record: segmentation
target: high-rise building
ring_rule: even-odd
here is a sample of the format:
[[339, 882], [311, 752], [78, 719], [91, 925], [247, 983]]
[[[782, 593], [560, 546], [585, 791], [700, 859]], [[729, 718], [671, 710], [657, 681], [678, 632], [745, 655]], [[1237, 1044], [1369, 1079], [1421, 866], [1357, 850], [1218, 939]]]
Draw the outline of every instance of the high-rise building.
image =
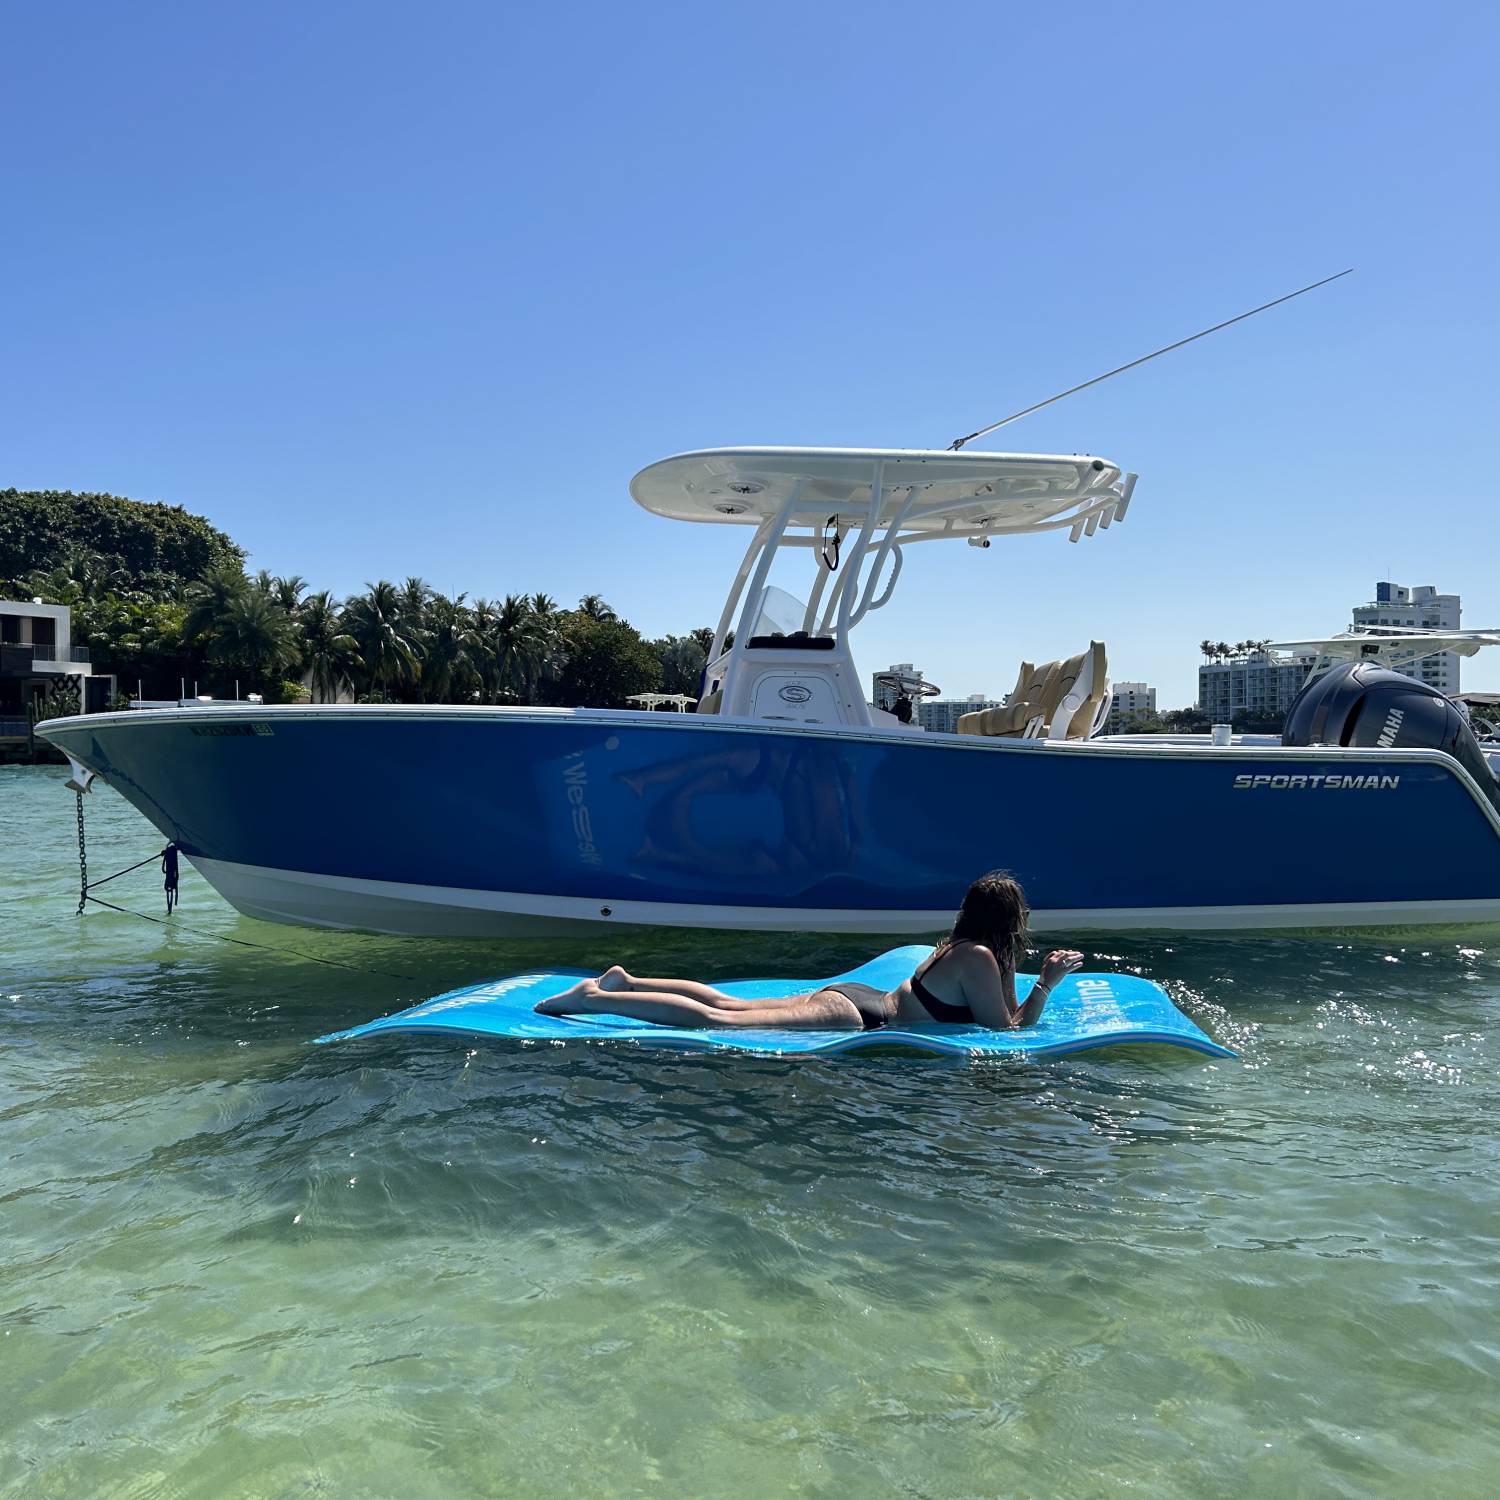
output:
[[1312, 654], [1274, 658], [1264, 651], [1253, 651], [1244, 656], [1227, 661], [1203, 663], [1199, 668], [1198, 707], [1215, 723], [1233, 723], [1246, 718], [1268, 721], [1283, 718], [1305, 682], [1315, 660]]
[[1155, 715], [1157, 703], [1156, 688], [1142, 682], [1119, 682], [1113, 684], [1113, 696], [1110, 710], [1106, 723], [1105, 732], [1110, 734], [1128, 732], [1134, 722], [1147, 715]]
[[977, 692], [962, 699], [926, 699], [917, 701], [916, 710], [918, 721], [924, 730], [935, 733], [957, 733], [957, 720], [964, 714], [1001, 706], [999, 702]]
[[[1354, 625], [1378, 625], [1410, 629], [1456, 629], [1460, 628], [1461, 600], [1457, 594], [1439, 594], [1434, 586], [1404, 586], [1385, 581], [1376, 583], [1375, 600], [1354, 608], [1352, 615]], [[1456, 694], [1460, 687], [1460, 658], [1456, 653], [1444, 652], [1427, 657], [1400, 670], [1448, 695]]]

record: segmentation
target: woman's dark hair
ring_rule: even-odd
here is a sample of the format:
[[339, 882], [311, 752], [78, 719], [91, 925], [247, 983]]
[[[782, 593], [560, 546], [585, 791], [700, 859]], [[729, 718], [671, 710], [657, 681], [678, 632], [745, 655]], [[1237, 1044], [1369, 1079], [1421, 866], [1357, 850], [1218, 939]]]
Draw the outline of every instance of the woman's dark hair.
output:
[[1003, 972], [1015, 973], [1027, 949], [1029, 908], [1022, 886], [1007, 872], [997, 870], [987, 873], [973, 882], [966, 893], [951, 933], [940, 946], [941, 951], [960, 941], [973, 941], [990, 949]]

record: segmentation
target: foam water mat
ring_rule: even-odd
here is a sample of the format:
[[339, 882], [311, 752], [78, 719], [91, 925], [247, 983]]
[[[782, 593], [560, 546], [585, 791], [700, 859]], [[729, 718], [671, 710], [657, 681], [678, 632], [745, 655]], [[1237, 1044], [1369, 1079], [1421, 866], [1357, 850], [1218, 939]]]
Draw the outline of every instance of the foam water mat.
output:
[[[1057, 985], [1038, 1024], [1010, 1031], [967, 1025], [888, 1026], [871, 1031], [794, 1029], [685, 1029], [602, 1014], [558, 1017], [536, 1014], [536, 1002], [566, 990], [591, 971], [553, 970], [517, 975], [451, 991], [400, 1012], [315, 1039], [321, 1044], [395, 1033], [437, 1033], [508, 1038], [526, 1042], [614, 1041], [679, 1050], [816, 1055], [894, 1047], [962, 1057], [1013, 1055], [1047, 1057], [1124, 1044], [1166, 1044], [1217, 1057], [1235, 1056], [1182, 1013], [1158, 984], [1119, 973], [1070, 975]], [[923, 944], [894, 949], [850, 971], [824, 979], [749, 979], [719, 983], [724, 992], [745, 999], [785, 997], [846, 980], [890, 991], [907, 979], [932, 950]], [[1017, 975], [1017, 995], [1023, 999], [1035, 982], [1035, 975]]]

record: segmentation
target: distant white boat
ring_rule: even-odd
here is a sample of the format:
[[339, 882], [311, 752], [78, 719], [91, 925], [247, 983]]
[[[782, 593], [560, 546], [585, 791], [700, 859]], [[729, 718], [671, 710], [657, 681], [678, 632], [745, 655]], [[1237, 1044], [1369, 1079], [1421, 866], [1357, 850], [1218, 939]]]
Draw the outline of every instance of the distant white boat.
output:
[[1470, 658], [1486, 647], [1500, 646], [1500, 629], [1460, 629], [1391, 627], [1373, 624], [1356, 624], [1339, 633], [1296, 641], [1271, 642], [1267, 650], [1291, 656], [1315, 656], [1311, 674], [1316, 677], [1342, 661], [1366, 661], [1400, 671], [1432, 656], [1449, 652]]

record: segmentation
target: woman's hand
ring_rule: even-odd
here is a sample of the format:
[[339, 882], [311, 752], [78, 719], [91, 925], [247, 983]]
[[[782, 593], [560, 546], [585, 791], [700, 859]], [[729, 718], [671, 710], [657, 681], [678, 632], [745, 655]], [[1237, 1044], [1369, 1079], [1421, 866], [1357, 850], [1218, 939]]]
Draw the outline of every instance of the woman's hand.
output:
[[1075, 950], [1055, 950], [1047, 954], [1043, 962], [1038, 980], [1029, 993], [1024, 1004], [1009, 1024], [1020, 1027], [1034, 1025], [1038, 1022], [1053, 988], [1062, 978], [1078, 969], [1083, 961], [1083, 955]]
[[1083, 958], [1081, 952], [1074, 950], [1054, 950], [1047, 955], [1043, 963], [1038, 983], [1050, 991], [1063, 977], [1078, 970], [1082, 966]]

